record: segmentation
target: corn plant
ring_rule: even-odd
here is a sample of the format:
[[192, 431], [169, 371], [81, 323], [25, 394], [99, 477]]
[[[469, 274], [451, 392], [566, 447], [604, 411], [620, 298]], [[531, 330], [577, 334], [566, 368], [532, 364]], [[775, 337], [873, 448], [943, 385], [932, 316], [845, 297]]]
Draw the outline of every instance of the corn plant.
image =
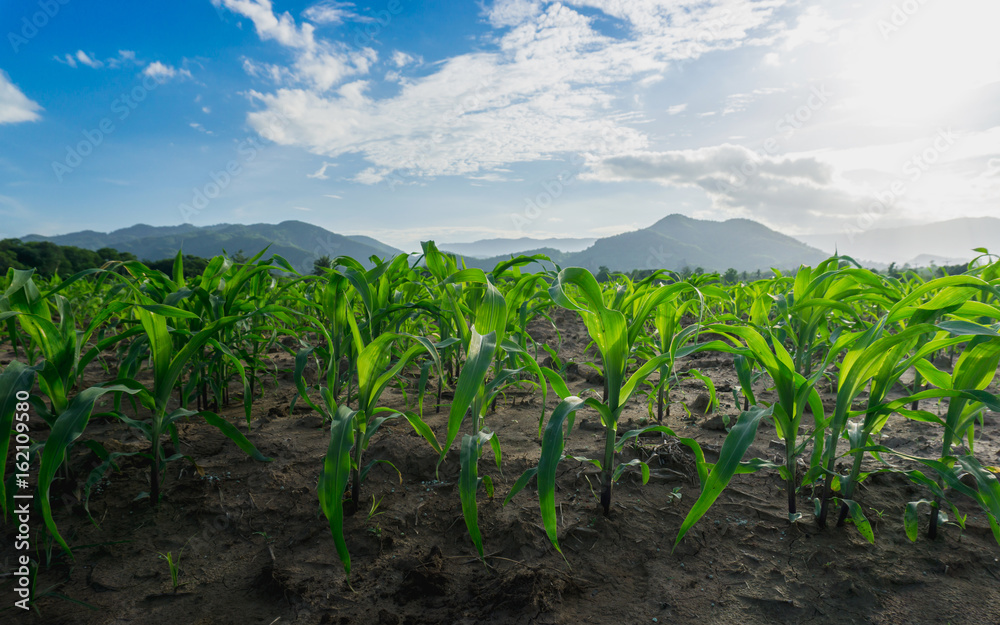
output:
[[[879, 323], [875, 324], [843, 359], [838, 377], [836, 406], [830, 421], [828, 443], [824, 451], [823, 468], [815, 467], [825, 474], [825, 487], [822, 492], [817, 513], [817, 524], [825, 526], [835, 477], [841, 481], [834, 469], [839, 438], [846, 432], [854, 399], [871, 380], [882, 372], [893, 370], [898, 362], [888, 362], [891, 357], [899, 357], [897, 346], [906, 342], [915, 351], [913, 362], [940, 349], [961, 342], [961, 338], [927, 340], [927, 334], [932, 336], [939, 330], [931, 322], [943, 315], [960, 310], [966, 303], [971, 293], [985, 291], [997, 296], [996, 289], [979, 278], [968, 276], [954, 276], [935, 280], [918, 286], [895, 304]], [[894, 334], [882, 336], [886, 325], [906, 323], [905, 327]], [[863, 427], [852, 426], [856, 434], [855, 442], [862, 441]], [[879, 422], [876, 417], [869, 424]]]
[[[325, 386], [320, 388], [322, 402], [314, 403], [306, 393], [302, 398], [331, 422], [330, 442], [321, 473], [318, 492], [320, 506], [326, 517], [348, 580], [350, 576], [350, 556], [343, 534], [344, 505], [343, 496], [349, 478], [352, 484], [351, 497], [355, 510], [359, 504], [361, 484], [372, 467], [379, 463], [392, 464], [383, 459], [377, 459], [362, 467], [363, 451], [367, 448], [372, 437], [386, 420], [403, 414], [415, 429], [435, 447], [437, 442], [429, 427], [415, 413], [398, 411], [378, 406], [382, 393], [398, 373], [420, 353], [426, 351], [439, 363], [436, 351], [430, 339], [385, 333], [365, 344], [352, 315], [348, 315], [354, 346], [359, 355], [357, 362], [358, 390], [358, 410], [352, 410], [346, 405], [338, 405], [331, 391]], [[392, 363], [392, 351], [397, 342], [411, 339], [415, 342]]]
[[[489, 496], [493, 495], [492, 480], [487, 476], [479, 477], [478, 464], [484, 444], [489, 443], [493, 450], [498, 469], [502, 458], [499, 440], [493, 432], [485, 429], [485, 413], [497, 395], [506, 385], [514, 382], [519, 369], [500, 369], [501, 344], [514, 353], [530, 358], [517, 345], [505, 340], [508, 314], [506, 299], [481, 269], [465, 269], [449, 276], [441, 286], [455, 316], [453, 320], [463, 341], [467, 356], [459, 374], [452, 403], [450, 407], [445, 444], [440, 448], [438, 466], [442, 462], [461, 429], [467, 415], [472, 414], [472, 432], [463, 436], [460, 446], [460, 467], [459, 490], [466, 526], [480, 559], [484, 557], [482, 538], [478, 525], [478, 511], [476, 494], [481, 483], [485, 487]], [[468, 324], [461, 302], [461, 295], [465, 295], [472, 322]], [[486, 378], [495, 363], [495, 376], [489, 383]]]
[[[247, 317], [239, 315], [224, 317], [208, 323], [196, 334], [186, 337], [183, 346], [177, 351], [168, 320], [195, 318], [193, 313], [163, 304], [151, 303], [139, 293], [139, 302], [134, 307], [134, 313], [138, 320], [153, 364], [153, 383], [150, 389], [132, 379], [117, 381], [135, 391], [139, 401], [152, 413], [148, 420], [138, 420], [120, 417], [126, 424], [139, 430], [150, 443], [150, 484], [149, 497], [151, 505], [156, 506], [159, 502], [161, 487], [161, 475], [167, 463], [185, 456], [178, 454], [163, 459], [161, 439], [166, 433], [177, 443], [176, 421], [200, 415], [207, 423], [216, 427], [246, 453], [258, 461], [268, 461], [238, 429], [214, 412], [203, 410], [198, 412], [180, 408], [170, 410], [171, 395], [185, 370], [206, 344], [211, 344], [220, 330]], [[223, 352], [230, 358], [235, 369], [246, 379], [242, 362], [229, 353]], [[266, 307], [253, 313], [270, 312]]]
[[[693, 346], [649, 359], [629, 377], [627, 369], [636, 341], [653, 309], [692, 286], [685, 283], [667, 285], [626, 296], [622, 291], [610, 295], [611, 303], [629, 311], [632, 320], [630, 324], [622, 311], [606, 305], [605, 296], [593, 275], [584, 268], [566, 268], [559, 273], [549, 291], [551, 297], [558, 305], [578, 312], [600, 354], [605, 383], [602, 401], [587, 401], [588, 405], [598, 411], [605, 429], [605, 444], [603, 461], [595, 461], [601, 468], [601, 504], [606, 516], [610, 513], [618, 421], [629, 399], [648, 376], [675, 357], [708, 348], [708, 344]], [[551, 369], [543, 372], [563, 400], [571, 396], [565, 382]], [[580, 304], [574, 295], [582, 299]]]
[[[987, 405], [994, 410], [1000, 410], [1000, 399], [983, 392], [995, 378], [1000, 358], [1000, 337], [995, 328], [989, 328], [966, 322], [944, 322], [940, 325], [957, 333], [976, 332], [963, 351], [950, 375], [938, 369], [926, 359], [917, 361], [916, 367], [931, 384], [944, 391], [967, 391], [948, 398], [948, 407], [944, 421], [941, 454], [942, 461], [953, 456], [953, 446], [966, 440], [971, 455], [975, 448], [975, 418]], [[939, 495], [932, 504], [928, 532], [928, 538], [935, 539], [941, 499]], [[918, 418], [940, 420], [923, 412]], [[990, 522], [995, 526], [1000, 517], [994, 515]], [[993, 512], [987, 505], [986, 511], [989, 516]], [[933, 397], [940, 393], [925, 393]], [[943, 478], [938, 483], [944, 488]], [[989, 494], [993, 489], [987, 489], [985, 494]], [[973, 394], [968, 391], [980, 391]]]
[[[761, 419], [771, 416], [777, 432], [785, 447], [785, 464], [776, 468], [786, 483], [789, 522], [796, 522], [802, 515], [797, 511], [796, 496], [798, 485], [798, 459], [809, 443], [813, 443], [814, 459], [821, 453], [826, 422], [821, 400], [814, 386], [822, 376], [826, 363], [808, 378], [797, 372], [793, 358], [780, 342], [773, 339], [769, 342], [753, 328], [712, 324], [706, 330], [728, 338], [733, 344], [717, 344], [714, 349], [754, 358], [773, 381], [778, 398], [773, 404], [758, 404], [750, 386], [744, 387], [744, 392], [752, 407], [742, 412], [724, 442], [719, 458], [702, 487], [702, 492], [683, 522], [675, 542], [679, 543], [690, 528], [705, 514], [740, 467], [742, 458], [754, 439]], [[812, 434], [800, 441], [802, 422], [808, 405], [814, 421]], [[844, 338], [830, 349], [827, 355], [828, 360], [845, 344], [853, 340], [853, 336]], [[750, 469], [773, 466], [757, 460]]]

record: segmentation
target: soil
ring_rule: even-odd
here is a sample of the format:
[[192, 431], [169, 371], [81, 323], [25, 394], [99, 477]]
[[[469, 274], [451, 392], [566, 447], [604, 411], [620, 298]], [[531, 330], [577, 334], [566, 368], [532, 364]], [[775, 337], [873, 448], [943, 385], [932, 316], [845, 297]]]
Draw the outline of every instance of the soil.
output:
[[[380, 463], [363, 483], [361, 508], [345, 519], [353, 573], [349, 587], [316, 497], [317, 480], [329, 438], [321, 418], [301, 404], [289, 411], [295, 392], [287, 353], [271, 354], [278, 373], [255, 402], [249, 431], [234, 387], [234, 406], [222, 410], [273, 462], [254, 462], [211, 426], [197, 419], [179, 426], [180, 453], [193, 457], [205, 474], [200, 476], [187, 459], [170, 463], [160, 506], [135, 498], [148, 488], [148, 461], [126, 456], [90, 496], [91, 524], [79, 500], [81, 484], [96, 463], [87, 448], [77, 444], [72, 457], [73, 474], [53, 485], [55, 520], [74, 550], [73, 559], [35, 542], [43, 563], [37, 588], [59, 594], [38, 600], [39, 612], [0, 611], [2, 622], [77, 625], [148, 623], [207, 625], [348, 624], [368, 625], [569, 623], [716, 623], [720, 624], [829, 623], [996, 625], [1000, 622], [1000, 549], [976, 503], [957, 499], [967, 524], [945, 523], [934, 542], [926, 539], [926, 514], [921, 515], [921, 536], [912, 544], [902, 530], [903, 505], [930, 495], [898, 474], [877, 474], [868, 479], [857, 496], [876, 532], [872, 546], [851, 525], [821, 530], [814, 524], [809, 489], [799, 495], [800, 522], [789, 524], [784, 486], [775, 471], [737, 476], [709, 512], [672, 551], [675, 536], [699, 489], [692, 456], [672, 437], [644, 438], [624, 451], [620, 460], [651, 459], [652, 479], [644, 486], [633, 468], [615, 485], [611, 515], [605, 517], [594, 494], [599, 484], [595, 466], [569, 459], [560, 464], [556, 496], [562, 557], [545, 537], [533, 484], [504, 506], [503, 499], [519, 475], [538, 461], [541, 394], [528, 389], [507, 394], [487, 420], [503, 444], [502, 473], [487, 453], [479, 468], [497, 484], [494, 500], [479, 492], [479, 516], [487, 553], [486, 564], [478, 560], [464, 526], [456, 482], [458, 473], [457, 443], [436, 475], [436, 453], [404, 420], [388, 421], [375, 436], [365, 458], [389, 460], [403, 475]], [[683, 406], [703, 403], [704, 383], [689, 379], [673, 390], [669, 424], [679, 436], [698, 439], [712, 462], [725, 435], [723, 414], [734, 420], [739, 411], [728, 390], [735, 383], [730, 356], [704, 353], [683, 361], [679, 369], [695, 368], [714, 379], [721, 402], [717, 415], [690, 414]], [[533, 338], [557, 348], [564, 364], [571, 362], [571, 389], [580, 394], [600, 392], [601, 379], [581, 363], [597, 361], [584, 328], [571, 313], [556, 311], [557, 332], [546, 322], [531, 324]], [[935, 455], [940, 437], [935, 427], [894, 417], [882, 434], [882, 443], [912, 454]], [[119, 422], [96, 418], [83, 437], [100, 441], [110, 451], [144, 451], [145, 442]], [[604, 440], [594, 413], [581, 412], [565, 450], [574, 456], [600, 457]], [[763, 424], [748, 456], [779, 460], [783, 451], [772, 426]], [[975, 453], [986, 464], [1000, 464], [1000, 435], [980, 432]], [[645, 396], [628, 407], [619, 431], [631, 430], [650, 415]], [[5, 523], [0, 556], [6, 574], [13, 570], [14, 524]], [[424, 413], [442, 441], [449, 400], [437, 415], [430, 394]], [[383, 396], [383, 405], [412, 408], [414, 394], [391, 389]], [[180, 587], [174, 592], [167, 563], [159, 554], [180, 555]], [[9, 576], [0, 585], [5, 607], [16, 599]], [[104, 382], [109, 376], [96, 365], [84, 383]], [[40, 522], [33, 523], [36, 539], [44, 536]], [[547, 411], [558, 402], [550, 392]], [[996, 416], [986, 416], [996, 433]]]

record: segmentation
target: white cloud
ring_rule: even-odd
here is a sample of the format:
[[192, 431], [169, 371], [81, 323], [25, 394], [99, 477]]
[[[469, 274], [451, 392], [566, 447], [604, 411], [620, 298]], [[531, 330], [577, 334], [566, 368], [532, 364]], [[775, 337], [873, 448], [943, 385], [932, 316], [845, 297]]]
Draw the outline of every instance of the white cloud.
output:
[[321, 167], [315, 172], [306, 176], [310, 178], [325, 180], [329, 178], [326, 173], [327, 168], [332, 167], [336, 167], [336, 164], [330, 163], [324, 161]]
[[[350, 52], [336, 51], [334, 45], [317, 39], [310, 24], [296, 25], [289, 14], [275, 15], [268, 0], [214, 0], [254, 21], [262, 40], [276, 40], [297, 53], [292, 66], [264, 68], [247, 60], [248, 71], [272, 75], [281, 86], [275, 93], [251, 92], [251, 96], [262, 108], [247, 117], [251, 127], [276, 129], [271, 138], [279, 143], [299, 146], [329, 157], [359, 152], [371, 165], [353, 178], [360, 183], [377, 183], [396, 171], [409, 180], [430, 176], [474, 174], [492, 170], [511, 163], [535, 161], [575, 152], [603, 156], [646, 149], [648, 138], [634, 126], [645, 118], [625, 110], [620, 94], [622, 84], [633, 85], [665, 71], [673, 63], [693, 59], [713, 50], [732, 49], [752, 42], [749, 32], [767, 23], [780, 0], [747, 3], [736, 0], [721, 0], [713, 4], [688, 0], [666, 4], [652, 1], [571, 0], [566, 4], [502, 0], [491, 7], [486, 18], [501, 31], [489, 49], [444, 59], [433, 73], [403, 83], [396, 95], [374, 97], [365, 78], [343, 82], [353, 74], [364, 76], [376, 58], [374, 50], [359, 62], [349, 61]], [[608, 37], [594, 28], [588, 13], [595, 9], [623, 21], [629, 27], [629, 37]], [[327, 67], [328, 76], [319, 80], [316, 67]]]
[[76, 59], [81, 63], [90, 67], [95, 68], [99, 68], [103, 66], [102, 62], [91, 57], [86, 53], [82, 50], [78, 50], [76, 54]]
[[392, 61], [397, 68], [401, 68], [409, 64], [413, 63], [416, 59], [411, 55], [398, 50], [396, 50], [391, 57]]
[[214, 135], [214, 132], [206, 129], [199, 123], [195, 122], [188, 123], [190, 127], [195, 129], [202, 133], [210, 135]]
[[494, 3], [487, 15], [491, 25], [497, 28], [517, 26], [529, 20], [537, 17], [541, 11], [541, 2], [529, 0], [502, 0]]
[[686, 102], [681, 104], [670, 106], [667, 110], [668, 115], [676, 115], [681, 113], [685, 111], [688, 105]]
[[340, 24], [347, 20], [354, 21], [368, 22], [373, 20], [369, 17], [359, 15], [354, 11], [355, 5], [349, 2], [338, 2], [330, 0], [325, 0], [307, 8], [302, 14], [303, 17], [317, 24]]
[[725, 106], [722, 112], [723, 116], [744, 111], [749, 105], [763, 96], [784, 93], [788, 89], [777, 87], [756, 88], [750, 92], [733, 94], [727, 97]]
[[193, 77], [187, 69], [178, 69], [162, 63], [158, 61], [155, 61], [146, 66], [142, 73], [146, 75], [154, 78], [162, 82], [178, 76], [183, 76], [189, 78]]
[[211, 0], [217, 6], [222, 6], [251, 20], [260, 38], [265, 41], [272, 40], [295, 51], [295, 62], [289, 68], [259, 64], [249, 60], [244, 61], [244, 67], [252, 76], [266, 75], [278, 83], [301, 83], [320, 92], [327, 91], [347, 78], [359, 74], [367, 74], [378, 55], [371, 48], [355, 49], [349, 48], [346, 44], [319, 40], [315, 36], [315, 27], [310, 22], [297, 26], [294, 19], [287, 11], [279, 16], [274, 14], [270, 0]]
[[110, 58], [105, 61], [109, 68], [117, 68], [129, 64], [136, 64], [136, 52], [129, 50], [119, 50], [117, 56]]
[[834, 32], [847, 22], [847, 20], [834, 20], [824, 10], [817, 6], [812, 6], [799, 15], [795, 27], [784, 32], [783, 36], [784, 40], [782, 46], [784, 50], [789, 51], [809, 43], [824, 43], [830, 40]]
[[128, 50], [119, 50], [117, 55], [109, 58], [103, 61], [97, 59], [95, 55], [86, 52], [80, 49], [76, 53], [53, 57], [58, 62], [76, 68], [80, 64], [96, 69], [104, 67], [115, 69], [123, 66], [127, 64], [136, 64], [136, 55], [134, 51]]
[[0, 69], [0, 124], [36, 121], [40, 119], [39, 111], [43, 110], [40, 105], [26, 97], [18, 87], [12, 83], [9, 77], [4, 71]]
[[750, 217], [771, 226], [787, 231], [806, 225], [813, 227], [830, 227], [857, 213], [862, 199], [836, 176], [832, 166], [813, 157], [777, 157], [761, 154], [739, 145], [724, 144], [699, 149], [658, 152], [640, 152], [593, 161], [582, 179], [610, 182], [648, 181], [671, 187], [699, 188], [707, 195], [717, 216], [734, 217]]

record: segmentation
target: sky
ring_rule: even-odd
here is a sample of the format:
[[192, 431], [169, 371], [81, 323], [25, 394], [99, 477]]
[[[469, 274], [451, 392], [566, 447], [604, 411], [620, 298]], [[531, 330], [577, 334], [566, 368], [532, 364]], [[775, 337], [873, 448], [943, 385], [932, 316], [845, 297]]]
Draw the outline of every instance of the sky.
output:
[[497, 237], [601, 237], [647, 226], [674, 212], [702, 219], [750, 218], [790, 235], [843, 233], [969, 216], [1000, 216], [1000, 3], [995, 0], [868, 0], [864, 2], [791, 0], [484, 0], [479, 2], [230, 0], [157, 1], [3, 0], [0, 14], [0, 238], [122, 228], [138, 223], [158, 225], [307, 221], [341, 234], [364, 234], [409, 251], [428, 238], [447, 243]]

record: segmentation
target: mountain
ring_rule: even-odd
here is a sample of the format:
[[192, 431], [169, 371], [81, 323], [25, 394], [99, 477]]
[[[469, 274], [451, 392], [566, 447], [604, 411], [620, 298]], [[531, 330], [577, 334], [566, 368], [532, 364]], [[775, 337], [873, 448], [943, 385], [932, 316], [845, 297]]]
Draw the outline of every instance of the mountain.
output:
[[989, 217], [976, 218], [960, 218], [923, 225], [874, 229], [855, 234], [839, 233], [797, 236], [799, 240], [833, 254], [835, 248], [842, 254], [851, 256], [859, 260], [864, 259], [888, 263], [895, 262], [901, 265], [907, 262], [914, 266], [921, 264], [921, 260], [935, 259], [940, 266], [944, 260], [946, 265], [967, 262], [979, 254], [971, 250], [977, 247], [986, 247], [995, 252], [1000, 246], [994, 243], [1000, 239], [1000, 219]]
[[[802, 264], [814, 265], [830, 255], [755, 222], [744, 219], [735, 219], [722, 222], [706, 221], [675, 214], [664, 218], [647, 228], [597, 240], [583, 251], [565, 252], [551, 247], [520, 251], [519, 255], [545, 254], [562, 267], [583, 266], [596, 273], [603, 265], [614, 271], [664, 268], [678, 271], [687, 265], [692, 269], [700, 267], [707, 271], [724, 271], [729, 268], [745, 271], [794, 268]], [[512, 254], [506, 253], [487, 258], [464, 257], [468, 266], [490, 269], [497, 263], [510, 258]], [[524, 268], [528, 271], [536, 271], [541, 265], [534, 263]]]
[[[815, 264], [827, 257], [826, 253], [750, 220], [736, 219], [721, 222], [697, 220], [676, 214], [664, 218], [647, 228], [599, 239], [495, 239], [468, 244], [479, 254], [502, 250], [483, 259], [465, 253], [466, 265], [490, 269], [513, 254], [545, 254], [561, 266], [582, 266], [597, 272], [603, 266], [616, 271], [663, 268], [677, 270], [687, 267], [721, 272], [731, 267], [741, 271], [794, 268], [801, 264]], [[159, 227], [141, 224], [106, 233], [85, 231], [51, 237], [32, 235], [22, 237], [23, 241], [46, 241], [94, 250], [107, 247], [134, 254], [141, 259], [157, 260], [173, 257], [180, 248], [186, 253], [210, 258], [225, 251], [232, 255], [240, 250], [249, 257], [270, 244], [269, 253], [280, 254], [301, 272], [312, 272], [314, 261], [324, 255], [331, 257], [349, 255], [367, 264], [370, 256], [386, 258], [402, 252], [371, 237], [340, 235], [302, 221], [286, 221], [279, 224], [221, 224], [202, 228], [189, 224]], [[532, 272], [543, 266], [533, 263], [524, 269]], [[453, 251], [456, 243], [441, 247]]]
[[581, 252], [570, 255], [572, 264], [585, 267], [595, 271], [602, 265], [614, 270], [665, 268], [675, 270], [700, 267], [708, 271], [724, 271], [729, 268], [745, 271], [792, 268], [804, 264], [815, 264], [826, 258], [827, 254], [751, 220], [733, 219], [722, 222], [698, 220], [677, 214], [666, 217], [647, 228], [597, 240], [594, 245]]
[[490, 257], [524, 254], [529, 250], [552, 249], [561, 252], [576, 252], [584, 250], [595, 243], [596, 238], [559, 238], [537, 239], [525, 237], [514, 239], [497, 238], [480, 240], [469, 243], [443, 243], [439, 245], [441, 250], [467, 257], [486, 259]]
[[226, 252], [234, 254], [242, 250], [245, 255], [252, 256], [270, 244], [268, 254], [280, 254], [301, 272], [311, 272], [316, 259], [325, 255], [332, 258], [343, 255], [351, 256], [366, 264], [369, 257], [373, 255], [385, 258], [402, 252], [369, 237], [339, 235], [320, 227], [299, 221], [290, 220], [277, 224], [222, 224], [204, 227], [199, 227], [189, 224], [159, 227], [140, 224], [108, 233], [85, 231], [50, 237], [31, 235], [20, 237], [22, 241], [48, 241], [61, 245], [69, 245], [95, 250], [106, 247], [134, 254], [140, 259], [157, 260], [174, 256], [180, 248], [187, 254], [210, 257]]

